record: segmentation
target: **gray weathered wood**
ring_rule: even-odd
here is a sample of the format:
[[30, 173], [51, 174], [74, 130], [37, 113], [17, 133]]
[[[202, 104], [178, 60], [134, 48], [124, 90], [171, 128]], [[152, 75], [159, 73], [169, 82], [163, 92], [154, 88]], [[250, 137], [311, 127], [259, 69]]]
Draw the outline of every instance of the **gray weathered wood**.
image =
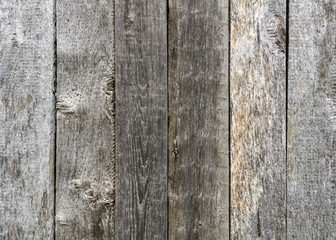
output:
[[112, 239], [114, 232], [114, 187], [115, 165], [114, 147], [115, 143], [114, 135], [114, 22], [113, 18], [114, 10], [114, 2], [109, 0], [77, 0], [73, 1], [63, 0], [57, 0], [57, 10], [57, 108], [56, 193], [56, 239]]
[[285, 239], [286, 235], [286, 156], [285, 152], [286, 140], [286, 59], [285, 55], [286, 47], [286, 0], [254, 1], [232, 0], [231, 5], [231, 64], [230, 80], [232, 116], [231, 121], [231, 235], [233, 239]]
[[169, 145], [169, 239], [229, 239], [229, 158], [228, 149], [229, 145], [228, 136], [229, 108], [228, 85], [228, 41], [229, 37], [228, 24], [228, 0], [202, 1], [189, 1], [169, 0], [169, 7]]
[[116, 0], [116, 15], [115, 19], [116, 35], [115, 39], [116, 47], [116, 155], [117, 172], [116, 187], [116, 239], [166, 239], [167, 235], [167, 122], [167, 16], [166, 1], [160, 1]]
[[290, 0], [289, 23], [289, 65], [288, 94], [288, 194], [288, 239], [336, 239], [336, 120], [336, 0], [310, 0], [304, 1]]
[[52, 239], [54, 230], [53, 216], [54, 212], [53, 170], [54, 160], [54, 98], [53, 92], [54, 82], [54, 59], [53, 0], [35, 0], [22, 2], [17, 0], [2, 0], [0, 4], [0, 239]]

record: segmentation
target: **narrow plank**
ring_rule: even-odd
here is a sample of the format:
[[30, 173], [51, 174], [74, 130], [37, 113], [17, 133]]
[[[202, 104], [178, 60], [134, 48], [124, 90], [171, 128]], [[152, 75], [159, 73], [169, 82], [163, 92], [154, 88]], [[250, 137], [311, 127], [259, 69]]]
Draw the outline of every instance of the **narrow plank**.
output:
[[114, 94], [114, 5], [112, 0], [77, 0], [73, 1], [57, 0], [57, 122], [56, 197], [56, 239], [112, 239], [114, 235], [114, 187], [115, 167]]
[[169, 145], [169, 239], [229, 239], [229, 146], [228, 135], [229, 109], [228, 78], [228, 56], [229, 42], [228, 19], [229, 13], [227, 0], [203, 1], [189, 1], [169, 0], [169, 7]]
[[286, 235], [286, 53], [286, 0], [252, 1], [231, 0], [231, 65], [230, 80], [232, 116], [231, 121], [231, 235], [233, 239], [285, 239]]
[[288, 186], [288, 239], [336, 239], [336, 120], [336, 13], [336, 2], [332, 0], [310, 0], [304, 1], [290, 0], [289, 23], [289, 59], [288, 102], [288, 174], [287, 178]]
[[167, 239], [167, 233], [167, 104], [167, 16], [166, 1], [115, 0], [116, 11], [115, 24], [116, 30], [116, 163], [117, 168], [116, 183], [116, 215], [118, 219], [116, 223], [116, 239]]
[[0, 193], [0, 239], [52, 239], [54, 230], [53, 216], [54, 212], [53, 170], [54, 160], [54, 97], [53, 93], [54, 83], [54, 29], [53, 14], [54, 6], [52, 0], [34, 0], [22, 2], [18, 0], [2, 0], [0, 4]]

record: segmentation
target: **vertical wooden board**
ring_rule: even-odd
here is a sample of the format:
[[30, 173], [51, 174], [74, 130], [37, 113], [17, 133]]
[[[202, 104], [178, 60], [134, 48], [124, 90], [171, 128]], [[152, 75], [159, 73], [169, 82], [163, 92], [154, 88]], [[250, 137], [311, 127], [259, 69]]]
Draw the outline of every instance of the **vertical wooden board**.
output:
[[231, 118], [231, 235], [233, 239], [285, 239], [286, 233], [286, 120], [286, 0], [252, 1], [231, 0], [231, 61], [230, 84], [232, 117]]
[[229, 47], [228, 14], [228, 0], [202, 1], [189, 1], [169, 0], [169, 7], [169, 145], [169, 239], [229, 239], [229, 155], [228, 151], [229, 143], [228, 134], [229, 110], [228, 75], [228, 51]]
[[113, 239], [114, 231], [114, 180], [115, 176], [114, 101], [114, 2], [109, 0], [77, 0], [73, 1], [57, 0], [57, 122], [56, 197], [56, 239]]
[[35, 0], [22, 2], [17, 0], [2, 0], [0, 4], [0, 193], [0, 239], [52, 239], [54, 228], [53, 218], [54, 212], [53, 170], [54, 158], [54, 97], [53, 93], [54, 81], [54, 29], [53, 14], [54, 6], [52, 0]]
[[306, 1], [290, 0], [289, 23], [289, 64], [288, 97], [288, 180], [288, 239], [336, 239], [336, 123], [335, 119], [336, 113], [336, 2], [332, 0], [310, 0]]
[[161, 1], [116, 0], [116, 15], [115, 19], [116, 27], [116, 151], [117, 176], [116, 181], [116, 215], [118, 219], [116, 223], [116, 239], [167, 239], [167, 233], [167, 92], [167, 17], [166, 1]]

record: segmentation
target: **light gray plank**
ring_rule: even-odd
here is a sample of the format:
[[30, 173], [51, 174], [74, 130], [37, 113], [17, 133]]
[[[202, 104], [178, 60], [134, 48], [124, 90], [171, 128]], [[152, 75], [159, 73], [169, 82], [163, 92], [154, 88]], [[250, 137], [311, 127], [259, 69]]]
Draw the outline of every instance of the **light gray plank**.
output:
[[116, 0], [116, 79], [116, 162], [117, 166], [116, 193], [116, 239], [167, 239], [167, 233], [167, 104], [167, 10], [166, 1]]
[[228, 54], [229, 42], [228, 19], [229, 13], [227, 0], [203, 1], [189, 1], [169, 0], [169, 7], [169, 161], [169, 239], [229, 239], [229, 156], [228, 149], [229, 145], [228, 132], [229, 112], [228, 73]]
[[77, 0], [73, 1], [57, 0], [57, 117], [56, 202], [56, 239], [112, 239], [114, 232], [114, 178], [115, 174], [114, 105], [114, 2], [109, 0]]
[[310, 0], [304, 1], [290, 0], [289, 23], [289, 64], [288, 97], [288, 180], [288, 239], [336, 239], [336, 117], [336, 2], [332, 0]]
[[231, 64], [230, 80], [232, 116], [231, 121], [231, 235], [233, 239], [285, 239], [286, 235], [286, 124], [286, 6], [286, 0], [278, 1], [274, 0], [266, 1], [244, 1], [232, 0], [231, 5]]
[[54, 230], [53, 216], [54, 212], [53, 170], [54, 162], [54, 97], [53, 93], [54, 81], [54, 31], [53, 12], [54, 8], [52, 0], [35, 0], [22, 2], [17, 0], [2, 0], [0, 4], [0, 239], [52, 239]]

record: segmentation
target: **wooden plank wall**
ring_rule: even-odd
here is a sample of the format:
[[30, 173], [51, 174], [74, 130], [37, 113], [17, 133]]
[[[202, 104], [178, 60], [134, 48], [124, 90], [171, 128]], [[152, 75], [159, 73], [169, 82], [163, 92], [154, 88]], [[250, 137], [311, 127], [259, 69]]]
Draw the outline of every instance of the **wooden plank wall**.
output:
[[286, 0], [254, 1], [231, 0], [231, 56], [230, 60], [231, 124], [231, 231], [233, 239], [284, 239], [286, 235], [286, 4]]
[[336, 117], [336, 2], [332, 0], [312, 0], [304, 1], [290, 0], [289, 11], [289, 54], [288, 59], [289, 63], [288, 92], [288, 172], [287, 180], [288, 190], [287, 220], [288, 224], [288, 239], [336, 239]]
[[229, 239], [229, 188], [228, 119], [229, 106], [228, 95], [228, 4], [228, 0], [202, 1], [188, 1], [170, 0], [169, 14], [169, 129], [169, 239]]
[[0, 239], [52, 239], [54, 230], [53, 220], [54, 216], [54, 156], [55, 106], [53, 90], [54, 86], [54, 20], [53, 15], [54, 9], [53, 0], [35, 0], [22, 2], [18, 0], [2, 0], [0, 4]]
[[115, 5], [117, 10], [115, 19], [116, 27], [116, 140], [116, 164], [117, 169], [116, 190], [116, 239], [167, 239], [167, 129], [168, 125], [167, 120], [167, 6], [165, 1], [116, 0]]
[[58, 0], [56, 7], [57, 23], [56, 27], [57, 33], [57, 86], [56, 91], [57, 101], [56, 105], [57, 111], [56, 169], [56, 239], [111, 239], [114, 235], [114, 181], [115, 175], [114, 136], [114, 21], [113, 14], [114, 6], [113, 2], [108, 0], [92, 1], [73, 0], [75, 1]]
[[271, 0], [267, 1], [241, 0], [187, 1], [91, 0], [1, 0], [0, 5], [0, 239], [245, 239], [336, 239], [336, 4], [334, 0]]

